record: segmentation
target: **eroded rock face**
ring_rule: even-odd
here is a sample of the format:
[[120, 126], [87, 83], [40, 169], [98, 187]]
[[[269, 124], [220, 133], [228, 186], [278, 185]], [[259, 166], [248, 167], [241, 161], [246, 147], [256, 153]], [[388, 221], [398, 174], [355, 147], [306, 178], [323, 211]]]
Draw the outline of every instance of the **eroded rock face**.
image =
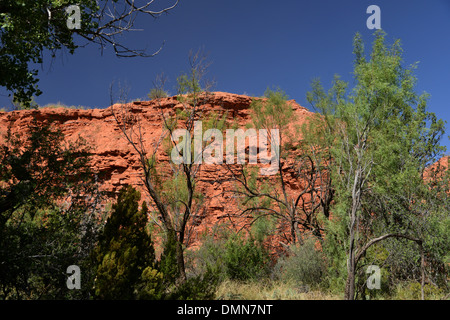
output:
[[[2, 140], [9, 126], [14, 133], [24, 131], [34, 118], [39, 122], [51, 122], [60, 128], [68, 141], [75, 141], [78, 137], [82, 137], [92, 149], [92, 168], [98, 173], [101, 180], [101, 189], [112, 198], [117, 194], [121, 187], [128, 184], [132, 185], [139, 189], [145, 200], [149, 201], [149, 197], [144, 188], [142, 182], [143, 172], [140, 165], [138, 154], [125, 137], [113, 114], [113, 110], [120, 115], [121, 105], [115, 105], [104, 109], [96, 109], [82, 110], [61, 108], [0, 112], [0, 135]], [[204, 165], [201, 170], [198, 190], [206, 196], [208, 202], [194, 222], [200, 231], [209, 228], [219, 220], [224, 219], [238, 212], [230, 182], [224, 182], [229, 176], [226, 169], [219, 165]], [[156, 101], [134, 102], [126, 105], [127, 110], [138, 119], [141, 126], [142, 141], [150, 154], [163, 132], [163, 126], [161, 112], [171, 115], [183, 107], [174, 96]], [[215, 92], [209, 98], [205, 99], [200, 107], [205, 114], [213, 112], [221, 114], [227, 113], [227, 121], [245, 130], [245, 125], [251, 121], [250, 117], [252, 97], [221, 92]], [[297, 116], [299, 125], [304, 122], [313, 114], [292, 100], [288, 102]], [[294, 179], [286, 182], [290, 191], [295, 191], [299, 186]], [[169, 157], [159, 151], [157, 158], [160, 163], [168, 163]]]

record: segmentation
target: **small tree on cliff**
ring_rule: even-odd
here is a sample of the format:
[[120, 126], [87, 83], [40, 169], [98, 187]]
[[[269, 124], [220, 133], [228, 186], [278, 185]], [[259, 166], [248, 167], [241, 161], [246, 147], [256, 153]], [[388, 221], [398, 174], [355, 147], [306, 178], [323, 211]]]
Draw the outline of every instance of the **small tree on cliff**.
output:
[[[278, 129], [279, 135], [279, 150], [271, 150], [277, 159], [277, 166], [273, 175], [263, 176], [258, 176], [255, 170], [247, 165], [241, 166], [225, 165], [236, 183], [236, 190], [232, 191], [240, 198], [243, 207], [241, 215], [253, 214], [255, 218], [252, 223], [267, 216], [273, 217], [280, 222], [280, 226], [286, 242], [294, 244], [298, 241], [302, 242], [301, 233], [309, 232], [321, 240], [323, 228], [321, 214], [323, 213], [325, 217], [329, 216], [329, 205], [332, 199], [332, 193], [329, 176], [321, 158], [322, 153], [316, 148], [311, 148], [300, 140], [299, 131], [300, 127], [296, 124], [296, 117], [291, 105], [287, 101], [287, 95], [279, 89], [275, 91], [267, 89], [263, 97], [251, 102], [251, 118], [255, 129], [263, 129], [269, 133], [273, 129]], [[288, 184], [295, 184], [296, 191], [287, 191]], [[272, 139], [277, 139], [268, 134], [268, 145], [272, 145]], [[289, 235], [285, 235], [286, 226], [289, 231]]]
[[355, 283], [359, 264], [372, 246], [386, 239], [404, 239], [416, 243], [420, 255], [423, 289], [424, 265], [426, 242], [440, 233], [430, 221], [442, 213], [428, 195], [431, 190], [423, 178], [423, 172], [445, 149], [438, 144], [444, 130], [444, 122], [426, 110], [427, 95], [419, 95], [413, 91], [416, 81], [412, 73], [414, 66], [407, 68], [402, 67], [401, 48], [398, 40], [389, 48], [385, 43], [385, 34], [380, 31], [376, 33], [370, 58], [366, 58], [360, 34], [354, 37], [354, 72], [356, 84], [352, 92], [347, 94], [348, 84], [336, 78], [330, 91], [326, 94], [319, 81], [313, 82], [313, 89], [308, 95], [309, 102], [321, 112], [314, 128], [318, 138], [317, 144], [330, 150], [332, 157], [332, 175], [336, 196], [332, 211], [334, 217], [327, 226], [328, 249], [334, 246], [334, 253], [345, 249], [347, 276], [345, 291], [345, 299], [355, 299]]
[[[203, 79], [207, 67], [204, 57], [199, 52], [190, 56], [190, 69], [188, 74], [181, 75], [178, 79], [178, 92], [177, 99], [183, 108], [170, 115], [166, 114], [163, 106], [159, 105], [161, 119], [163, 124], [163, 133], [159, 140], [155, 142], [153, 149], [149, 153], [143, 141], [142, 132], [139, 118], [129, 113], [126, 106], [122, 105], [120, 112], [112, 111], [124, 135], [139, 156], [141, 166], [143, 170], [143, 183], [151, 199], [150, 204], [159, 217], [154, 222], [158, 224], [164, 232], [167, 248], [175, 251], [174, 255], [168, 252], [161, 264], [168, 266], [172, 264], [164, 260], [172, 258], [176, 260], [177, 269], [175, 277], [180, 283], [187, 280], [184, 261], [184, 250], [190, 239], [191, 220], [204, 210], [204, 196], [196, 190], [202, 164], [195, 161], [193, 153], [188, 153], [186, 148], [182, 150], [177, 149], [179, 137], [176, 133], [176, 129], [183, 129], [186, 147], [192, 147], [194, 131], [194, 121], [207, 118], [201, 107], [209, 99], [208, 86]], [[203, 124], [203, 131], [212, 127], [219, 128], [223, 126], [224, 120], [212, 115]], [[169, 157], [173, 154], [172, 150], [184, 160], [176, 163], [172, 160], [163, 163], [157, 160], [159, 153], [166, 153]], [[202, 141], [201, 154], [208, 143], [212, 142]], [[163, 91], [163, 87], [158, 87], [158, 91]], [[159, 104], [162, 99], [157, 99]], [[171, 274], [175, 273], [171, 270]]]

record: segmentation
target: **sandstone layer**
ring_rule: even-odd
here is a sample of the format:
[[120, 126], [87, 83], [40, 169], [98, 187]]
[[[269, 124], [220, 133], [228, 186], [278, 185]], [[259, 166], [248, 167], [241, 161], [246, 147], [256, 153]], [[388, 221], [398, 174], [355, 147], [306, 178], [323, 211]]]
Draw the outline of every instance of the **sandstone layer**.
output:
[[[143, 173], [139, 160], [138, 154], [125, 137], [113, 114], [114, 110], [118, 115], [123, 106], [115, 105], [104, 109], [90, 109], [86, 110], [59, 108], [47, 108], [6, 112], [0, 112], [0, 134], [1, 140], [9, 127], [14, 132], [24, 132], [34, 118], [39, 122], [50, 122], [61, 129], [68, 141], [73, 141], [82, 136], [91, 148], [92, 156], [91, 167], [101, 176], [101, 188], [112, 200], [123, 185], [132, 185], [139, 189], [145, 200], [150, 201], [142, 182]], [[199, 230], [206, 230], [222, 220], [239, 213], [231, 192], [229, 184], [221, 182], [227, 177], [227, 170], [221, 165], [206, 165], [202, 167], [198, 189], [208, 199], [208, 203], [194, 222]], [[174, 96], [157, 100], [133, 102], [125, 105], [127, 110], [140, 121], [143, 145], [151, 151], [158, 142], [163, 132], [163, 126], [161, 114], [174, 115], [182, 106]], [[232, 123], [245, 130], [246, 126], [251, 120], [250, 115], [251, 111], [250, 104], [254, 98], [248, 96], [219, 92], [215, 92], [199, 106], [206, 113], [227, 114], [227, 122]], [[312, 113], [292, 100], [288, 102], [297, 117], [299, 124], [305, 122]], [[299, 188], [298, 182], [294, 179], [286, 182], [290, 191], [294, 191]], [[158, 161], [163, 162], [169, 161], [168, 156], [158, 152]]]

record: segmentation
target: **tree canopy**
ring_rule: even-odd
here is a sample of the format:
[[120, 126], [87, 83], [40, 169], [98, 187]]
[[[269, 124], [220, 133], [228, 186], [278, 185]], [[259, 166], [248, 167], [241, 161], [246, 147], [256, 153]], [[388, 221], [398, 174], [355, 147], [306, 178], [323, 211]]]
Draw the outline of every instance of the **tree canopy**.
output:
[[[380, 30], [375, 35], [371, 54], [367, 57], [360, 34], [354, 37], [354, 71], [355, 85], [351, 91], [347, 90], [349, 84], [336, 77], [330, 90], [326, 93], [319, 81], [313, 82], [313, 89], [308, 95], [308, 99], [320, 112], [318, 119], [310, 129], [316, 135], [318, 143], [326, 143], [332, 155], [331, 160], [333, 187], [336, 191], [336, 199], [332, 211], [335, 217], [327, 230], [329, 239], [337, 239], [338, 246], [334, 250], [345, 248], [347, 260], [347, 275], [346, 298], [353, 299], [356, 274], [359, 262], [363, 259], [371, 246], [385, 239], [398, 238], [409, 240], [419, 244], [418, 252], [426, 247], [432, 251], [433, 239], [446, 237], [437, 230], [433, 220], [448, 221], [448, 214], [443, 213], [442, 208], [446, 207], [447, 198], [432, 196], [433, 189], [424, 178], [425, 169], [441, 157], [445, 148], [439, 144], [445, 130], [443, 121], [437, 118], [435, 114], [427, 110], [427, 93], [419, 94], [414, 90], [417, 80], [413, 73], [416, 65], [405, 67], [402, 60], [402, 49], [399, 39], [391, 45], [386, 44], [386, 34]], [[422, 268], [424, 268], [424, 256], [422, 251]], [[430, 251], [428, 257], [433, 256]]]
[[[176, 6], [179, 1], [174, 1], [173, 5], [162, 10], [155, 11], [150, 8], [154, 1], [146, 1], [142, 4], [138, 4], [133, 0], [120, 1], [114, 0], [38, 0], [34, 1], [16, 0], [5, 0], [0, 3], [0, 86], [4, 87], [12, 94], [15, 102], [23, 103], [28, 107], [33, 96], [37, 96], [42, 93], [38, 87], [38, 71], [29, 65], [34, 64], [42, 64], [45, 51], [49, 51], [52, 58], [61, 50], [65, 49], [72, 55], [81, 43], [75, 38], [100, 45], [102, 49], [108, 45], [112, 46], [117, 56], [124, 57], [133, 57], [137, 56], [146, 57], [154, 55], [160, 51], [149, 54], [144, 50], [128, 47], [118, 40], [119, 35], [132, 30], [137, 15], [141, 14], [156, 17]], [[80, 9], [80, 28], [70, 28], [68, 21], [74, 18], [74, 12], [66, 9], [73, 4]]]

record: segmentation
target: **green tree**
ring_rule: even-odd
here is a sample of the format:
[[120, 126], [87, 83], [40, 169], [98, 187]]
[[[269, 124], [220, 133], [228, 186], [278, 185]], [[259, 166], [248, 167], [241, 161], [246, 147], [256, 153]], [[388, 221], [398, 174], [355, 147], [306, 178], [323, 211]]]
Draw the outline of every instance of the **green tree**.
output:
[[436, 203], [431, 203], [426, 196], [428, 187], [423, 178], [424, 169], [442, 155], [444, 148], [438, 143], [444, 132], [444, 122], [426, 110], [427, 94], [418, 95], [415, 91], [416, 77], [412, 74], [416, 66], [403, 67], [401, 41], [395, 41], [390, 47], [385, 44], [385, 33], [380, 31], [375, 34], [372, 52], [367, 59], [361, 37], [358, 33], [354, 39], [354, 68], [355, 86], [351, 92], [347, 92], [348, 84], [336, 77], [329, 92], [325, 92], [319, 81], [313, 82], [313, 90], [308, 93], [308, 100], [321, 113], [322, 129], [317, 132], [325, 138], [316, 141], [327, 142], [333, 159], [333, 186], [336, 191], [336, 202], [332, 211], [335, 218], [330, 222], [327, 237], [345, 250], [347, 273], [345, 299], [355, 299], [355, 283], [359, 264], [373, 245], [390, 238], [403, 239], [416, 243], [422, 272], [422, 288], [424, 276], [425, 242], [430, 240], [436, 230], [430, 222], [438, 213]]
[[161, 292], [162, 274], [157, 271], [153, 243], [150, 236], [146, 230], [146, 226], [148, 222], [148, 211], [146, 202], [142, 202], [142, 206], [139, 210], [140, 193], [131, 186], [126, 186], [119, 192], [117, 203], [113, 205], [113, 210], [99, 239], [99, 244], [95, 254], [98, 265], [95, 282], [95, 296], [99, 299], [113, 299], [160, 298]]
[[[118, 41], [118, 35], [132, 30], [137, 15], [148, 15], [156, 17], [177, 6], [178, 0], [171, 6], [159, 11], [151, 10], [153, 1], [142, 2], [138, 4], [134, 1], [100, 0], [38, 0], [34, 1], [14, 0], [3, 0], [0, 4], [0, 71], [0, 86], [4, 87], [14, 95], [14, 101], [22, 103], [28, 107], [33, 95], [38, 97], [41, 93], [37, 86], [38, 80], [38, 71], [29, 66], [33, 63], [42, 63], [44, 51], [48, 50], [52, 58], [62, 49], [66, 49], [72, 55], [80, 45], [77, 39], [97, 44], [103, 49], [106, 45], [111, 45], [118, 57], [150, 56], [143, 50], [130, 48]], [[79, 29], [69, 29], [67, 22], [71, 16], [66, 10], [70, 5], [77, 5], [80, 9], [80, 21], [81, 25]]]
[[[332, 195], [329, 180], [320, 156], [321, 152], [300, 140], [300, 129], [292, 105], [288, 103], [286, 94], [280, 89], [275, 90], [267, 89], [263, 97], [253, 100], [251, 104], [251, 118], [255, 129], [264, 129], [268, 134], [267, 144], [272, 146], [270, 151], [276, 160], [273, 174], [263, 177], [259, 176], [257, 172], [259, 168], [248, 165], [239, 166], [231, 165], [226, 165], [236, 183], [235, 193], [241, 198], [242, 212], [243, 216], [251, 212], [255, 217], [255, 221], [269, 215], [277, 219], [283, 231], [283, 237], [289, 243], [302, 242], [302, 233], [307, 232], [313, 233], [316, 237], [321, 238], [323, 229], [321, 218], [321, 212], [328, 218], [329, 214], [328, 209], [332, 199]], [[278, 137], [272, 136], [272, 130], [278, 130]], [[288, 185], [294, 187], [295, 191], [287, 189]], [[289, 230], [286, 235], [284, 230]]]
[[83, 270], [83, 284], [88, 284], [92, 276], [89, 255], [94, 246], [101, 223], [97, 220], [100, 210], [96, 207], [101, 195], [96, 188], [95, 177], [88, 166], [89, 152], [84, 141], [80, 139], [74, 143], [66, 143], [61, 131], [54, 128], [52, 124], [42, 124], [35, 120], [24, 132], [12, 134], [10, 127], [0, 150], [0, 286], [0, 296], [4, 299], [44, 299], [88, 298], [90, 294], [89, 285], [83, 285], [81, 290], [69, 291], [66, 286], [66, 268], [71, 265], [78, 265]]

